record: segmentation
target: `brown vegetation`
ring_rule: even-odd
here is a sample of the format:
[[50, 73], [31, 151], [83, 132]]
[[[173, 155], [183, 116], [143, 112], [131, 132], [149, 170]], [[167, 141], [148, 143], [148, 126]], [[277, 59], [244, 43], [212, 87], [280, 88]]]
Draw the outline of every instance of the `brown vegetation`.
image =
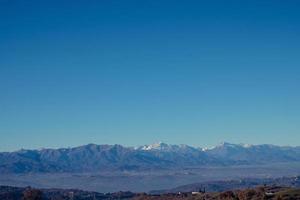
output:
[[107, 200], [124, 199], [141, 200], [300, 200], [300, 189], [283, 187], [260, 187], [249, 189], [240, 190], [236, 190], [221, 192], [193, 192], [172, 193], [157, 195], [152, 195], [144, 193], [119, 192], [115, 193], [109, 193], [105, 194], [101, 193], [89, 192], [77, 190], [62, 190], [56, 189], [42, 190], [30, 188], [20, 188], [4, 186], [1, 186], [0, 195], [0, 199], [11, 200], [67, 200], [71, 199], [78, 200]]
[[42, 192], [40, 190], [36, 189], [27, 188], [23, 193], [23, 200], [42, 200]]

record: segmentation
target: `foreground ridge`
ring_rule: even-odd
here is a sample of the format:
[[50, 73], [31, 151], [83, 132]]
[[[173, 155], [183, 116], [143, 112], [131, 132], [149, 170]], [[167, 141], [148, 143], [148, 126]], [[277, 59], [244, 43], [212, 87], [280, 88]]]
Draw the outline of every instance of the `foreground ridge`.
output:
[[105, 193], [89, 192], [80, 190], [66, 189], [37, 189], [29, 187], [24, 188], [16, 187], [4, 186], [0, 186], [0, 199], [13, 200], [33, 200], [31, 199], [42, 200], [56, 199], [65, 200], [73, 199], [84, 200], [113, 200], [117, 199], [140, 200], [145, 200], [149, 199], [156, 200], [200, 200], [235, 199], [242, 200], [255, 199], [259, 200], [268, 199], [300, 199], [300, 188], [281, 187], [275, 186], [262, 186], [250, 189], [238, 190], [230, 190], [222, 192], [206, 192], [205, 190], [201, 190], [192, 192], [184, 192], [172, 193], [157, 195], [153, 195], [145, 193], [120, 192], [112, 193]]

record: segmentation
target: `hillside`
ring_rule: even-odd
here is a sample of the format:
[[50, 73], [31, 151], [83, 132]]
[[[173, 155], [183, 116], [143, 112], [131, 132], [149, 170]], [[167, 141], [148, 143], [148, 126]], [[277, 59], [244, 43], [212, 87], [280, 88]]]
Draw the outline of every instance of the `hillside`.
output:
[[280, 186], [289, 187], [295, 187], [300, 188], [300, 176], [295, 176], [297, 177], [291, 177], [269, 178], [262, 179], [254, 178], [248, 178], [231, 180], [215, 181], [209, 181], [203, 182], [184, 185], [172, 189], [164, 190], [150, 191], [151, 194], [165, 194], [169, 193], [188, 192], [203, 190], [207, 191], [208, 192], [221, 192], [229, 190], [238, 189], [243, 189], [252, 188], [264, 185]]
[[114, 193], [103, 193], [91, 192], [79, 190], [45, 189], [36, 189], [28, 187], [26, 188], [21, 188], [5, 186], [0, 186], [0, 199], [11, 200], [67, 200], [71, 199], [82, 200], [115, 200], [119, 199], [136, 200], [205, 200], [262, 200], [266, 199], [275, 200], [295, 200], [300, 199], [300, 188], [278, 187], [258, 187], [250, 189], [240, 190], [232, 190], [221, 192], [195, 192], [171, 193], [159, 195], [153, 195], [145, 193], [118, 192]]

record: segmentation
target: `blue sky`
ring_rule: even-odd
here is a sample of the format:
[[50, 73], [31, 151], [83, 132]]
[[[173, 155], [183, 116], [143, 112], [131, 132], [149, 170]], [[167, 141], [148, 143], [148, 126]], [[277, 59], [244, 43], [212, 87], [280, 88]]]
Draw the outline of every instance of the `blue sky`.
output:
[[22, 1], [0, 0], [0, 151], [8, 151], [22, 148], [65, 147], [89, 143], [117, 143], [131, 146], [161, 141], [177, 144], [184, 143], [196, 146], [209, 146], [225, 141], [236, 143], [270, 143], [282, 145], [300, 145], [300, 22], [299, 1], [166, 1], [34, 1]]

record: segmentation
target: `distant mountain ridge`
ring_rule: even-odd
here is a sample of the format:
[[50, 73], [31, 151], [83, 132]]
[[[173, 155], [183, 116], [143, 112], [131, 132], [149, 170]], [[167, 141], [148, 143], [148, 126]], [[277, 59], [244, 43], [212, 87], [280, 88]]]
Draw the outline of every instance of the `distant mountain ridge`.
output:
[[197, 148], [186, 145], [171, 145], [159, 142], [155, 144], [136, 147], [125, 147], [121, 145], [102, 145], [90, 144], [72, 148], [49, 149], [33, 150], [21, 150], [13, 152], [6, 152], [0, 153], [0, 173], [18, 173], [41, 172], [91, 172], [121, 170], [139, 170], [160, 169], [189, 168], [207, 166], [226, 166], [262, 164], [273, 162], [296, 162], [300, 161], [300, 147], [284, 147], [272, 145], [250, 145], [223, 143], [211, 148]]

